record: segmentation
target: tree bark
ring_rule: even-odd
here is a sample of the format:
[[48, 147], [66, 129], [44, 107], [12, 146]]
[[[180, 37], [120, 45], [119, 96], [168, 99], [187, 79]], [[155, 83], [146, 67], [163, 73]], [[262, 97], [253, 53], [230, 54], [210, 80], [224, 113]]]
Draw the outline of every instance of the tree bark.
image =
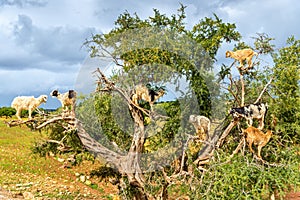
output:
[[82, 142], [90, 151], [95, 153], [95, 154], [104, 158], [115, 166], [122, 175], [127, 177], [131, 186], [133, 186], [138, 192], [135, 193], [135, 199], [148, 199], [148, 198], [144, 189], [145, 184], [145, 180], [141, 166], [141, 157], [143, 150], [145, 139], [145, 135], [144, 118], [143, 114], [149, 115], [149, 111], [142, 108], [134, 104], [131, 100], [129, 95], [121, 89], [115, 86], [115, 84], [106, 78], [106, 76], [98, 69], [94, 72], [98, 74], [98, 87], [99, 85], [98, 91], [113, 91], [117, 92], [124, 98], [127, 103], [129, 109], [134, 120], [134, 130], [132, 142], [129, 150], [127, 155], [121, 155], [108, 149], [102, 145], [98, 143], [86, 133], [80, 122], [77, 122], [78, 130], [78, 134], [82, 141]]

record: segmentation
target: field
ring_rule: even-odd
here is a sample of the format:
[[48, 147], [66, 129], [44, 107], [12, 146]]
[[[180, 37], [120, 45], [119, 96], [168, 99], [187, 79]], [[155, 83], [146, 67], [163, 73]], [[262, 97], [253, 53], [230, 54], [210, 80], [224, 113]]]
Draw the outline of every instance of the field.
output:
[[[117, 188], [108, 181], [101, 181], [99, 177], [95, 177], [91, 176], [91, 172], [97, 171], [99, 167], [103, 166], [103, 162], [97, 161], [84, 161], [80, 164], [76, 166], [66, 166], [63, 162], [68, 158], [62, 155], [54, 156], [41, 157], [37, 154], [33, 154], [31, 150], [35, 142], [47, 138], [42, 132], [32, 131], [24, 125], [10, 128], [3, 122], [7, 119], [0, 118], [0, 199], [34, 199], [63, 199], [118, 199], [117, 192]], [[187, 191], [183, 187], [171, 187], [169, 199], [181, 199]], [[284, 199], [288, 199], [293, 200], [300, 199], [300, 193], [293, 191], [286, 195]], [[190, 198], [186, 196], [188, 200]]]
[[5, 119], [0, 119], [0, 199], [5, 199], [9, 197], [11, 199], [22, 199], [25, 197], [32, 200], [33, 195], [35, 199], [113, 199], [117, 191], [116, 187], [107, 182], [100, 181], [99, 178], [90, 176], [91, 171], [99, 169], [101, 165], [101, 161], [85, 161], [77, 166], [65, 167], [63, 160], [66, 159], [62, 156], [53, 156], [41, 157], [32, 153], [31, 149], [35, 142], [46, 137], [43, 133], [30, 131], [26, 126], [8, 128], [4, 122]]

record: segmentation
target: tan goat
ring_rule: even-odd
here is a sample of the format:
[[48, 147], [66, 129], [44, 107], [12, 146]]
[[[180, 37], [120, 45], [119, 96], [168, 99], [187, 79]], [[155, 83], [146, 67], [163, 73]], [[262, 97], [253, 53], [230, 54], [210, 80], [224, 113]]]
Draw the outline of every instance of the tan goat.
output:
[[242, 132], [246, 135], [246, 139], [250, 150], [253, 154], [254, 152], [252, 148], [252, 144], [256, 145], [258, 150], [258, 157], [262, 159], [261, 155], [261, 151], [262, 147], [264, 147], [269, 141], [272, 136], [272, 132], [271, 130], [267, 130], [267, 133], [265, 134], [260, 130], [259, 129], [252, 126], [251, 126], [246, 129], [242, 129]]
[[245, 49], [239, 50], [232, 52], [234, 51], [226, 51], [226, 58], [230, 57], [238, 61], [239, 61], [240, 64], [239, 68], [243, 68], [244, 66], [243, 61], [246, 60], [248, 65], [248, 68], [251, 69], [252, 67], [252, 58], [255, 54], [257, 56], [258, 54], [251, 49], [247, 48]]
[[153, 106], [155, 101], [157, 100], [165, 94], [165, 90], [162, 88], [158, 89], [158, 91], [153, 91], [155, 90], [150, 89], [144, 85], [137, 85], [135, 88], [135, 89], [132, 96], [131, 95], [131, 99], [135, 105], [139, 105], [139, 100], [143, 100], [149, 102], [151, 110], [153, 110]]

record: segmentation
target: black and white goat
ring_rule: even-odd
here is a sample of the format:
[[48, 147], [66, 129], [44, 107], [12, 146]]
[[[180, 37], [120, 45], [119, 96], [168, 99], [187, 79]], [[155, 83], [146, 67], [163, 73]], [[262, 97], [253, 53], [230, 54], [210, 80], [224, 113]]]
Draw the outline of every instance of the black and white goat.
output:
[[70, 91], [61, 94], [58, 90], [54, 90], [49, 94], [53, 97], [56, 97], [61, 103], [63, 112], [70, 112], [70, 115], [74, 116], [75, 114], [75, 110], [76, 102], [77, 92], [73, 90], [68, 90]]
[[258, 103], [256, 104], [250, 104], [242, 107], [232, 108], [230, 111], [230, 115], [231, 113], [234, 118], [244, 117], [247, 121], [248, 126], [252, 126], [253, 122], [253, 119], [258, 119], [259, 121], [259, 125], [258, 129], [262, 130], [264, 126], [264, 120], [267, 113], [268, 107], [268, 105], [263, 103]]
[[139, 101], [142, 100], [149, 102], [149, 104], [152, 112], [153, 108], [154, 102], [158, 99], [165, 94], [165, 90], [163, 87], [157, 88], [157, 90], [152, 89], [151, 90], [150, 85], [144, 86], [146, 85], [137, 85], [135, 88], [131, 97], [131, 99], [135, 105], [139, 105]]
[[19, 120], [23, 120], [21, 118], [21, 111], [24, 110], [28, 110], [29, 119], [31, 120], [32, 118], [32, 112], [42, 104], [47, 102], [47, 95], [40, 95], [40, 96], [36, 98], [33, 96], [19, 96], [14, 98], [11, 104], [11, 107], [16, 109], [16, 115]]

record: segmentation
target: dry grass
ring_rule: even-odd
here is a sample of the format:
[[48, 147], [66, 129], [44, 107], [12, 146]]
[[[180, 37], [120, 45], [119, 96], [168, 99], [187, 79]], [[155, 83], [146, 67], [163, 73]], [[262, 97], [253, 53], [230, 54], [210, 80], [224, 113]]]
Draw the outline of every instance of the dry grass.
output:
[[21, 196], [25, 193], [28, 192], [34, 195], [36, 199], [112, 199], [114, 195], [117, 191], [116, 187], [108, 183], [102, 182], [99, 179], [92, 177], [88, 180], [92, 183], [88, 185], [80, 181], [76, 173], [82, 174], [88, 176], [92, 170], [98, 169], [101, 164], [98, 160], [94, 164], [90, 161], [86, 161], [78, 166], [67, 168], [62, 167], [63, 163], [59, 162], [57, 157], [49, 157], [45, 158], [32, 154], [31, 149], [35, 141], [45, 137], [42, 133], [30, 131], [26, 126], [8, 128], [3, 122], [4, 119], [0, 119], [0, 191], [3, 190], [9, 191], [13, 197]]

